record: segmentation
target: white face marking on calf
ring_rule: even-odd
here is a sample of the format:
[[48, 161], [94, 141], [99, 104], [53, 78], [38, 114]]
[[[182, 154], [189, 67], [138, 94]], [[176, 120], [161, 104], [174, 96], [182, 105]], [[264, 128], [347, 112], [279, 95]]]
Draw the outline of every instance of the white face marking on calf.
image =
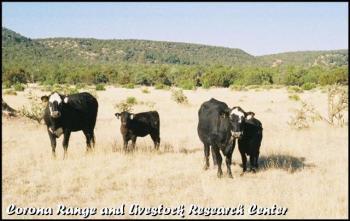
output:
[[231, 112], [231, 116], [233, 114], [237, 116], [238, 116], [239, 120], [240, 123], [242, 119], [243, 119], [244, 115], [244, 113], [237, 108], [234, 108]]
[[65, 97], [64, 99], [64, 103], [68, 103], [68, 97]]
[[54, 103], [52, 102], [57, 101], [58, 105], [59, 104], [63, 101], [62, 100], [58, 93], [55, 92], [55, 93], [50, 96], [49, 101], [50, 103]]
[[248, 120], [252, 119], [253, 116], [252, 115], [248, 115], [247, 117], [247, 121]]

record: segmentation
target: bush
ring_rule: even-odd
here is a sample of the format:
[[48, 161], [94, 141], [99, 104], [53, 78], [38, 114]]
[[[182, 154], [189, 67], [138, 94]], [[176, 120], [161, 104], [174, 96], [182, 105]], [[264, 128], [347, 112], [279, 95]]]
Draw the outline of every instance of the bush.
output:
[[92, 83], [96, 84], [100, 84], [102, 83], [104, 84], [109, 82], [109, 80], [107, 76], [105, 74], [101, 73], [95, 73], [94, 76], [94, 82]]
[[195, 82], [188, 80], [184, 80], [180, 82], [179, 87], [185, 90], [191, 90], [196, 89], [196, 85]]
[[339, 85], [334, 85], [330, 87], [329, 86], [328, 93], [328, 122], [333, 125], [334, 125], [337, 121], [338, 125], [342, 126], [345, 124], [344, 119], [344, 113], [347, 108], [348, 110], [348, 92], [346, 88], [342, 87]]
[[15, 91], [24, 91], [25, 88], [23, 84], [19, 83], [17, 83], [13, 85]]
[[8, 90], [4, 90], [4, 94], [7, 95], [17, 95], [16, 91], [12, 89], [6, 89]]
[[11, 85], [10, 81], [6, 81], [2, 83], [2, 88], [5, 89], [11, 88]]
[[292, 100], [299, 101], [300, 99], [299, 95], [295, 94], [291, 94], [293, 95], [289, 95], [288, 98]]
[[9, 72], [5, 72], [3, 77], [3, 81], [7, 81], [10, 82], [11, 86], [12, 84], [21, 83], [27, 83], [29, 80], [29, 75], [25, 70], [21, 69], [16, 69], [18, 70], [10, 70]]
[[119, 112], [127, 111], [128, 112], [132, 112], [133, 108], [133, 104], [127, 103], [126, 101], [122, 101], [118, 103], [115, 106]]
[[166, 85], [161, 83], [157, 83], [155, 86], [155, 89], [169, 89], [170, 87]]
[[304, 90], [310, 90], [314, 88], [316, 88], [316, 84], [314, 83], [306, 82], [308, 83], [304, 83], [301, 88]]
[[105, 90], [105, 88], [103, 84], [97, 84], [95, 89], [101, 91]]
[[36, 121], [36, 122], [40, 123], [43, 118], [45, 107], [46, 109], [46, 104], [40, 101], [38, 103], [39, 98], [37, 97], [29, 97], [30, 101], [31, 99], [30, 108], [28, 108], [24, 106], [22, 106], [22, 108], [19, 113], [23, 116]]
[[290, 121], [287, 123], [292, 127], [298, 129], [308, 128], [310, 127], [310, 123], [312, 120], [312, 122], [323, 119], [321, 115], [317, 112], [313, 106], [302, 101], [302, 105], [301, 109], [299, 109], [295, 110], [295, 115], [291, 117]]
[[151, 92], [147, 89], [149, 88], [144, 87], [146, 88], [143, 88], [141, 89], [142, 93], [146, 93], [146, 94]]
[[303, 91], [303, 89], [298, 86], [290, 86], [287, 88], [288, 92], [297, 93], [302, 93]]
[[127, 97], [126, 102], [128, 104], [132, 105], [136, 105], [137, 103], [137, 101], [135, 97]]
[[177, 103], [184, 104], [188, 104], [188, 100], [187, 97], [186, 97], [181, 89], [179, 90], [175, 90], [175, 88], [172, 92], [172, 99]]
[[129, 83], [122, 86], [125, 88], [130, 89], [136, 88], [134, 87], [136, 86], [132, 83]]

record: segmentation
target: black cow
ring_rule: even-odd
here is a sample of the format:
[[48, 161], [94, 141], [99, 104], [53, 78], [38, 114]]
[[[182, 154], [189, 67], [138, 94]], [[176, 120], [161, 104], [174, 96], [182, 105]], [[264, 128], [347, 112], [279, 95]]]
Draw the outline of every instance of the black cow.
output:
[[91, 150], [91, 141], [94, 148], [95, 142], [94, 129], [96, 121], [98, 108], [98, 103], [95, 97], [86, 92], [69, 95], [67, 96], [55, 92], [48, 96], [42, 96], [41, 100], [48, 103], [44, 115], [44, 120], [47, 126], [47, 129], [51, 143], [53, 157], [55, 157], [56, 139], [57, 138], [64, 134], [63, 142], [64, 154], [63, 158], [67, 158], [67, 150], [71, 132], [80, 131], [82, 130], [86, 138], [87, 147], [87, 151]]
[[260, 121], [254, 117], [256, 115], [252, 112], [245, 112], [242, 108], [238, 107], [233, 107], [230, 116], [232, 124], [233, 130], [233, 135], [238, 141], [238, 147], [241, 155], [243, 167], [243, 171], [242, 176], [247, 169], [246, 162], [247, 164], [247, 159], [246, 155], [250, 156], [250, 163], [251, 169], [254, 173], [258, 167], [258, 160], [262, 138], [263, 136], [262, 132], [263, 130], [262, 125]]
[[226, 157], [226, 163], [228, 176], [232, 178], [232, 173], [230, 168], [232, 159], [232, 155], [235, 145], [234, 141], [231, 134], [232, 127], [229, 116], [230, 110], [226, 103], [217, 100], [213, 98], [208, 101], [204, 102], [201, 106], [198, 112], [198, 116], [199, 120], [197, 130], [200, 140], [204, 143], [205, 164], [204, 168], [205, 170], [209, 168], [209, 156], [210, 146], [212, 153], [214, 164], [218, 163], [218, 169], [217, 176], [220, 177], [222, 176], [222, 168], [221, 170], [222, 158], [220, 153], [220, 149]]
[[124, 111], [120, 113], [115, 113], [116, 118], [121, 119], [121, 126], [120, 128], [124, 143], [124, 150], [126, 151], [129, 140], [132, 140], [132, 148], [134, 151], [137, 137], [143, 137], [147, 135], [150, 135], [154, 143], [154, 148], [158, 151], [160, 143], [160, 120], [159, 115], [157, 111], [152, 111], [139, 113], [135, 114]]

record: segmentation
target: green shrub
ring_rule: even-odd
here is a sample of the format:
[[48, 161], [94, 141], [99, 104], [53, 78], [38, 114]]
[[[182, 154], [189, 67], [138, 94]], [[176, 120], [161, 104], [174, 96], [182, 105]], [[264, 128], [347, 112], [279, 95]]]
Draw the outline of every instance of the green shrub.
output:
[[205, 89], [209, 89], [210, 88], [210, 84], [206, 81], [202, 83], [202, 88]]
[[103, 84], [97, 84], [95, 89], [101, 91], [105, 90], [105, 88]]
[[191, 90], [196, 89], [196, 85], [195, 82], [188, 80], [183, 80], [182, 82], [181, 80], [179, 87], [185, 90]]
[[303, 89], [298, 86], [290, 86], [287, 88], [288, 92], [302, 93], [303, 91]]
[[308, 83], [304, 83], [301, 88], [304, 90], [310, 90], [316, 87], [316, 84], [314, 83], [306, 82]]
[[97, 84], [103, 84], [101, 83], [105, 84], [109, 82], [109, 80], [107, 76], [105, 74], [101, 73], [94, 73], [94, 82], [92, 83]]
[[297, 101], [301, 100], [300, 99], [299, 95], [295, 94], [290, 95], [289, 96], [288, 95], [289, 99]]
[[134, 89], [135, 87], [136, 86], [132, 83], [129, 83], [122, 86], [125, 88], [130, 89]]
[[10, 81], [6, 81], [2, 83], [2, 88], [5, 89], [11, 88], [11, 85]]
[[3, 77], [3, 81], [8, 81], [12, 84], [21, 83], [27, 83], [29, 80], [29, 74], [23, 69], [14, 69], [16, 70], [11, 70], [7, 72], [5, 72]]
[[14, 90], [17, 91], [24, 91], [25, 88], [23, 84], [19, 83], [17, 83], [13, 85]]
[[134, 97], [127, 97], [126, 102], [128, 104], [132, 105], [136, 105], [137, 103], [137, 99]]
[[166, 85], [161, 83], [157, 83], [155, 86], [155, 89], [169, 89], [170, 87]]
[[4, 90], [4, 94], [7, 95], [17, 95], [16, 91], [12, 89], [6, 89], [8, 90]]
[[144, 87], [146, 88], [143, 88], [141, 89], [142, 93], [146, 93], [146, 94], [151, 92], [147, 89], [149, 88]]

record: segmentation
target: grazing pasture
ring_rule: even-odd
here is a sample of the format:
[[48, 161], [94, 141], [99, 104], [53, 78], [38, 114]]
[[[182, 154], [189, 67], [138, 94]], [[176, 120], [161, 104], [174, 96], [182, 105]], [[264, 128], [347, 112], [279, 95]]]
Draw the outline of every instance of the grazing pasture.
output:
[[[344, 127], [331, 126], [324, 121], [317, 121], [308, 128], [299, 130], [291, 128], [288, 124], [294, 109], [300, 107], [300, 102], [290, 99], [286, 88], [263, 90], [247, 90], [237, 91], [226, 88], [198, 89], [194, 91], [185, 90], [184, 94], [188, 100], [184, 105], [172, 100], [172, 90], [157, 90], [152, 87], [147, 88], [148, 93], [144, 93], [144, 88], [127, 89], [107, 86], [105, 91], [96, 91], [99, 107], [95, 130], [96, 144], [94, 153], [85, 154], [86, 143], [84, 135], [81, 131], [72, 133], [68, 150], [68, 159], [63, 160], [62, 136], [57, 140], [56, 159], [52, 159], [50, 143], [45, 125], [23, 117], [14, 118], [2, 117], [2, 213], [4, 218], [49, 218], [45, 216], [7, 216], [6, 208], [12, 203], [22, 207], [49, 207], [56, 208], [58, 204], [74, 207], [118, 207], [124, 202], [128, 208], [133, 202], [145, 207], [157, 207], [161, 204], [168, 207], [175, 207], [182, 204], [186, 206], [186, 218], [195, 218], [187, 215], [188, 210], [191, 204], [208, 207], [236, 207], [240, 204], [246, 205], [246, 210], [253, 204], [263, 207], [279, 206], [288, 208], [287, 214], [279, 218], [346, 218], [348, 213], [348, 125], [347, 112]], [[234, 149], [231, 168], [234, 179], [230, 179], [227, 175], [225, 166], [223, 166], [223, 177], [218, 180], [211, 156], [209, 170], [203, 171], [204, 155], [203, 145], [197, 134], [198, 110], [201, 104], [213, 97], [227, 103], [229, 107], [240, 106], [246, 111], [253, 111], [255, 115], [262, 123], [264, 128], [259, 160], [259, 169], [256, 174], [250, 173], [241, 176], [241, 159], [237, 145]], [[160, 150], [155, 152], [151, 136], [137, 138], [136, 152], [126, 153], [122, 152], [123, 141], [120, 131], [120, 121], [113, 115], [118, 111], [114, 105], [132, 96], [143, 103], [154, 102], [153, 110], [157, 110], [160, 116]], [[28, 97], [29, 92], [40, 97], [48, 92], [40, 90], [39, 86], [31, 87], [18, 91], [17, 95], [3, 94], [3, 98], [7, 104], [17, 110], [31, 103]], [[300, 99], [311, 103], [322, 115], [327, 116], [327, 94], [317, 89], [298, 94]], [[137, 103], [133, 108], [133, 113], [149, 111], [151, 107]], [[219, 216], [223, 218], [250, 218], [247, 210], [244, 216]], [[115, 218], [118, 216], [102, 216], [98, 214], [91, 217]], [[68, 216], [68, 218], [83, 218], [80, 216]], [[126, 214], [123, 218], [136, 218]], [[51, 217], [63, 218], [55, 215]], [[261, 216], [267, 218], [273, 216]]]

